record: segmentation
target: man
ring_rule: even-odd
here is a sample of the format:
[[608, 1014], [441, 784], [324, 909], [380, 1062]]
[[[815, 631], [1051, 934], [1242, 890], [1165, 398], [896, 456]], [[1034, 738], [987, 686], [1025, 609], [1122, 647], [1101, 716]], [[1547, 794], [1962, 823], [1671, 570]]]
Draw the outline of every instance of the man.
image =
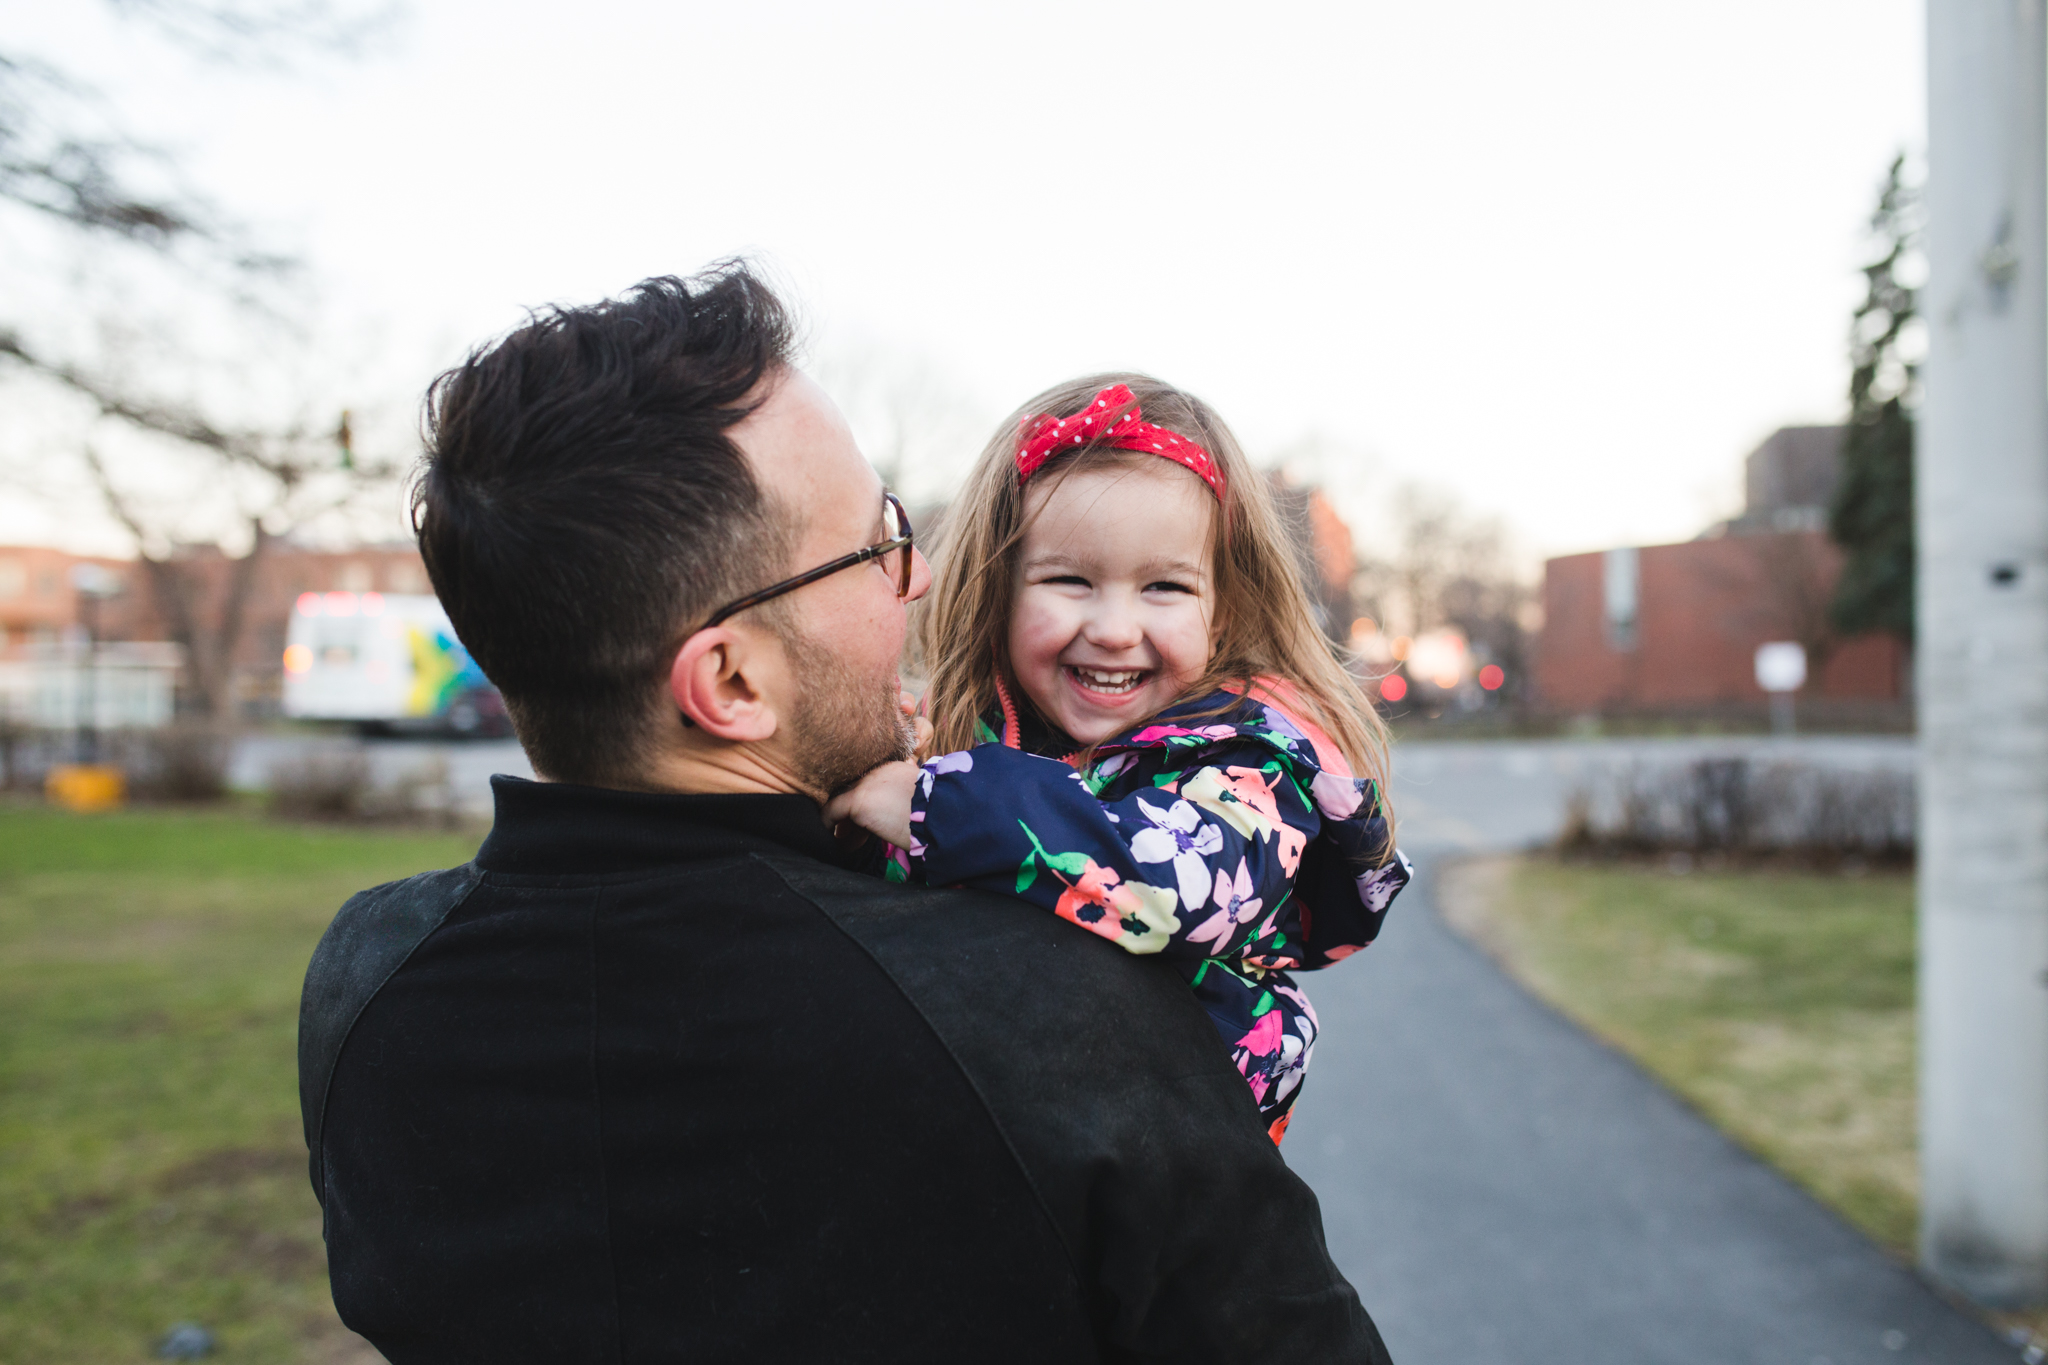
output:
[[757, 277], [731, 264], [694, 280], [652, 279], [616, 302], [544, 313], [436, 381], [414, 514], [426, 563], [459, 634], [502, 693], [540, 782], [496, 778], [497, 821], [471, 864], [367, 891], [344, 906], [310, 965], [301, 1025], [301, 1101], [341, 1316], [395, 1361], [1384, 1361], [1376, 1330], [1325, 1252], [1316, 1203], [1266, 1140], [1250, 1095], [1179, 979], [1020, 902], [975, 893], [901, 888], [851, 870], [820, 819], [820, 802], [908, 748], [895, 673], [908, 604], [930, 573], [832, 403], [789, 363], [786, 314]]

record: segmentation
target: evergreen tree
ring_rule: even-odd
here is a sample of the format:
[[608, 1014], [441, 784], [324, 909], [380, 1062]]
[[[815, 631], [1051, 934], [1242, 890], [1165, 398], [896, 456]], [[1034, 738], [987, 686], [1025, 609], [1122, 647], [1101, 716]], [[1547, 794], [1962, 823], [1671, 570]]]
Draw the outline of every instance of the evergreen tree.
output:
[[1917, 400], [1917, 359], [1910, 347], [1910, 325], [1916, 316], [1917, 288], [1898, 278], [1916, 260], [1920, 205], [1916, 188], [1904, 180], [1905, 155], [1893, 161], [1871, 227], [1884, 254], [1864, 269], [1869, 289], [1852, 322], [1850, 412], [1843, 448], [1841, 475], [1830, 512], [1829, 533], [1847, 554], [1829, 614], [1843, 634], [1883, 631], [1911, 644], [1914, 636], [1914, 404]]

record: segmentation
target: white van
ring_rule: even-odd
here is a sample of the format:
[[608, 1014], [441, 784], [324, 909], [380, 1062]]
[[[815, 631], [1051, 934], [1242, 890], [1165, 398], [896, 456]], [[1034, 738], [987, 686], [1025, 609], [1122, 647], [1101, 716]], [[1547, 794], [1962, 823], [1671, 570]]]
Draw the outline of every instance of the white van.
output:
[[301, 593], [291, 615], [284, 655], [283, 711], [288, 717], [353, 722], [366, 728], [489, 734], [510, 733], [501, 699], [457, 639], [443, 608], [435, 596], [342, 592]]

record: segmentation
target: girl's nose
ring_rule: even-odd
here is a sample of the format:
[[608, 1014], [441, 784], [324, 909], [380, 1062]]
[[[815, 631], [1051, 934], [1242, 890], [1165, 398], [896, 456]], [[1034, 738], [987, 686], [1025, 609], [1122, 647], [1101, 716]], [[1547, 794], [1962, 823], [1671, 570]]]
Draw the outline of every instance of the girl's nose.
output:
[[1091, 645], [1106, 650], [1121, 650], [1135, 648], [1144, 640], [1143, 627], [1128, 603], [1112, 594], [1097, 599], [1083, 626], [1083, 635]]

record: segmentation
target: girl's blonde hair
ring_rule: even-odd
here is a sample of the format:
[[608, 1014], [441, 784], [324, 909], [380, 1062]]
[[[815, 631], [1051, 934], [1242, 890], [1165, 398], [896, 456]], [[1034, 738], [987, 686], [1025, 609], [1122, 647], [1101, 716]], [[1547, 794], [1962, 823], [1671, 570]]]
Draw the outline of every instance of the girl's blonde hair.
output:
[[[998, 676], [1017, 694], [1006, 656], [1007, 627], [1015, 589], [1015, 560], [1025, 529], [1025, 500], [1015, 464], [1021, 423], [1042, 413], [1067, 418], [1080, 412], [1108, 385], [1129, 385], [1146, 422], [1172, 430], [1208, 450], [1226, 486], [1210, 535], [1215, 609], [1212, 662], [1188, 695], [1203, 695], [1229, 684], [1243, 691], [1258, 677], [1276, 677], [1293, 684], [1306, 717], [1328, 734], [1356, 775], [1376, 780], [1386, 801], [1387, 736], [1384, 724], [1315, 622], [1297, 557], [1266, 485], [1219, 416], [1200, 399], [1144, 374], [1111, 373], [1079, 378], [1050, 389], [1025, 403], [998, 428], [939, 527], [930, 555], [935, 566], [933, 587], [914, 611], [913, 646], [928, 683], [926, 697], [936, 753], [968, 748], [976, 742], [976, 719], [995, 702]], [[1093, 468], [1142, 465], [1158, 456], [1093, 443], [1062, 451], [1032, 475], [1033, 482]]]

